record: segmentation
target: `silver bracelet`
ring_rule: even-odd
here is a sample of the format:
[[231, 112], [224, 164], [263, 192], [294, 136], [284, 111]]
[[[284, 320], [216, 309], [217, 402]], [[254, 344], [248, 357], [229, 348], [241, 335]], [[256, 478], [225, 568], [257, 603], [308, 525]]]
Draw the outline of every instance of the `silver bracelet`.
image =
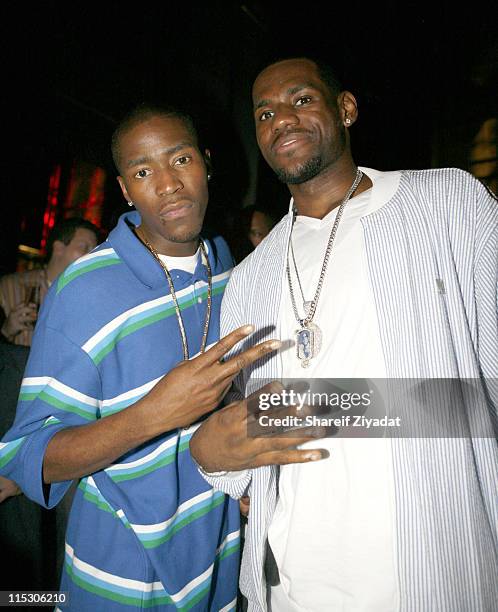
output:
[[199, 471], [203, 476], [210, 477], [224, 476], [229, 472], [227, 471], [221, 471], [209, 472], [204, 469], [191, 455], [192, 460], [196, 466]]

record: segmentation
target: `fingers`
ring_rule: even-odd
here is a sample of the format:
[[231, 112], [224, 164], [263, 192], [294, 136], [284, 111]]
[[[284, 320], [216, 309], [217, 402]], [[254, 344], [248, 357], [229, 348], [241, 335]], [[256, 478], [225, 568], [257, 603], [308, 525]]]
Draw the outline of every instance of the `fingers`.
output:
[[315, 449], [299, 450], [276, 451], [271, 451], [258, 456], [254, 467], [259, 467], [269, 465], [284, 465], [298, 463], [304, 463], [322, 460], [328, 458], [330, 455], [326, 449]]
[[254, 331], [254, 325], [245, 325], [233, 331], [229, 334], [221, 339], [204, 354], [204, 359], [211, 363], [219, 362], [224, 356], [228, 352], [239, 342], [244, 339]]
[[12, 310], [9, 316], [13, 317], [21, 321], [28, 319], [32, 320], [32, 319], [36, 318], [36, 306], [29, 304], [23, 304], [16, 308], [17, 309]]
[[254, 439], [261, 440], [260, 452], [272, 450], [280, 450], [287, 449], [291, 447], [295, 447], [304, 443], [331, 436], [329, 429], [325, 427], [316, 427], [311, 426], [307, 427], [298, 427], [286, 429], [281, 427], [258, 434]]
[[231, 381], [239, 372], [267, 354], [280, 348], [282, 344], [279, 340], [271, 339], [251, 347], [225, 362], [221, 362], [223, 357], [239, 342], [245, 338], [254, 331], [254, 326], [250, 325], [246, 325], [235, 330], [220, 340], [204, 354], [196, 358], [201, 362], [207, 362], [208, 365], [217, 365], [217, 371], [213, 378], [213, 382], [221, 382], [225, 384]]
[[238, 355], [232, 358], [223, 364], [223, 375], [226, 377], [235, 377], [242, 369], [246, 368], [254, 362], [267, 354], [280, 348], [282, 344], [279, 340], [273, 339], [256, 345], [244, 351]]
[[249, 512], [250, 506], [250, 498], [247, 496], [242, 496], [244, 497], [240, 498], [239, 503], [240, 511], [243, 516], [247, 517]]
[[230, 381], [223, 390], [222, 390], [218, 400], [218, 403], [220, 403], [224, 398], [230, 389], [231, 387], [231, 381]]
[[23, 304], [19, 304], [12, 310], [10, 312], [5, 321], [3, 328], [8, 336], [14, 336], [21, 331], [28, 329], [32, 329], [33, 325], [37, 318], [37, 311], [29, 305]]
[[251, 423], [261, 412], [261, 399], [272, 395], [273, 394], [280, 394], [285, 387], [278, 381], [271, 381], [259, 389], [248, 396], [245, 401], [247, 408], [248, 418]]

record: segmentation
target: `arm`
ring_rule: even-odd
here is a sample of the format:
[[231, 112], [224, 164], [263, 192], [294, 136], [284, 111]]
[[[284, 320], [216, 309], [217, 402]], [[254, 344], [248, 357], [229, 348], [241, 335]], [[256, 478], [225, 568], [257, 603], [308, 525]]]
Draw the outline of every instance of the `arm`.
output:
[[[247, 328], [235, 332], [195, 359], [182, 363], [161, 380], [145, 397], [120, 412], [103, 419], [99, 418], [100, 379], [93, 363], [83, 351], [54, 330], [44, 329], [38, 333], [21, 393], [18, 418], [12, 430], [6, 436], [7, 444], [0, 447], [0, 465], [7, 466], [1, 471], [20, 484], [29, 497], [41, 503], [56, 504], [69, 485], [67, 480], [86, 475], [108, 466], [121, 455], [164, 432], [190, 425], [218, 404], [239, 369], [273, 349], [272, 342], [253, 347], [235, 359], [222, 363], [220, 358], [251, 331]], [[44, 483], [58, 483], [50, 488], [49, 499], [45, 500]], [[43, 368], [50, 376], [33, 376]]]
[[494, 424], [495, 430], [498, 434], [498, 200], [494, 194], [479, 181], [471, 176], [470, 181], [473, 192], [477, 214], [474, 247], [474, 295], [476, 309], [477, 337], [477, 350], [479, 365], [487, 392], [491, 419]]
[[43, 465], [44, 482], [48, 483], [80, 477], [105, 468], [125, 453], [166, 432], [189, 426], [207, 413], [212, 411], [221, 401], [236, 374], [243, 368], [275, 348], [275, 342], [270, 341], [250, 348], [237, 356], [223, 363], [219, 360], [238, 342], [246, 337], [253, 329], [247, 326], [236, 330], [220, 341], [208, 351], [194, 359], [180, 364], [170, 372], [143, 398], [122, 411], [83, 426], [70, 428], [57, 433], [48, 444]]
[[475, 274], [475, 292], [476, 298], [478, 355], [479, 363], [489, 399], [490, 415], [498, 434], [498, 286], [498, 219], [493, 234], [488, 238], [476, 263]]

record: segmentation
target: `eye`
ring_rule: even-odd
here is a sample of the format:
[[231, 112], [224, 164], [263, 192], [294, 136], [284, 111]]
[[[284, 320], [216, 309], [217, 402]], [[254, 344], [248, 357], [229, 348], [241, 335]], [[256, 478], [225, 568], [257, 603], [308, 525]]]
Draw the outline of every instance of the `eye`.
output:
[[271, 111], [265, 111], [259, 116], [259, 120], [261, 121], [265, 121], [273, 116], [273, 112]]
[[183, 155], [175, 160], [174, 164], [177, 165], [186, 165], [192, 159], [191, 156], [185, 155]]
[[296, 106], [302, 106], [302, 105], [310, 103], [312, 99], [311, 96], [310, 96], [304, 95], [306, 96], [300, 96], [296, 102]]
[[142, 179], [150, 175], [151, 174], [151, 170], [144, 168], [142, 169], [141, 169], [136, 173], [134, 178]]

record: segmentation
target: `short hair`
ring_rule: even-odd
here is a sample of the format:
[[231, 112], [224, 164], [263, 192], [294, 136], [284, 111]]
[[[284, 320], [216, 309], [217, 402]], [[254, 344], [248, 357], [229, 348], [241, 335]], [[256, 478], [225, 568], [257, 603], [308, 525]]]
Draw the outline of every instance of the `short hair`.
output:
[[53, 245], [55, 241], [59, 241], [66, 245], [70, 243], [78, 228], [86, 229], [94, 233], [98, 243], [100, 237], [99, 228], [89, 221], [81, 217], [71, 217], [58, 222], [53, 228], [48, 236], [46, 244], [46, 258], [48, 262], [51, 258], [53, 253]]
[[262, 71], [273, 65], [282, 62], [292, 60], [306, 60], [315, 64], [320, 78], [327, 87], [333, 98], [336, 98], [344, 89], [341, 82], [333, 68], [324, 60], [320, 57], [308, 56], [297, 56], [280, 57], [270, 61], [267, 61], [265, 65], [261, 67], [253, 81], [253, 83]]
[[144, 103], [140, 103], [123, 116], [113, 133], [111, 141], [111, 150], [114, 163], [119, 173], [120, 171], [120, 142], [123, 135], [136, 126], [149, 120], [155, 117], [162, 117], [167, 118], [171, 117], [176, 118], [183, 122], [185, 126], [199, 147], [199, 135], [191, 115], [180, 109], [170, 106], [166, 106]]
[[304, 58], [314, 62], [317, 67], [318, 73], [322, 81], [328, 88], [331, 94], [336, 97], [344, 90], [343, 86], [337, 75], [330, 65], [322, 60], [317, 60], [309, 58]]

